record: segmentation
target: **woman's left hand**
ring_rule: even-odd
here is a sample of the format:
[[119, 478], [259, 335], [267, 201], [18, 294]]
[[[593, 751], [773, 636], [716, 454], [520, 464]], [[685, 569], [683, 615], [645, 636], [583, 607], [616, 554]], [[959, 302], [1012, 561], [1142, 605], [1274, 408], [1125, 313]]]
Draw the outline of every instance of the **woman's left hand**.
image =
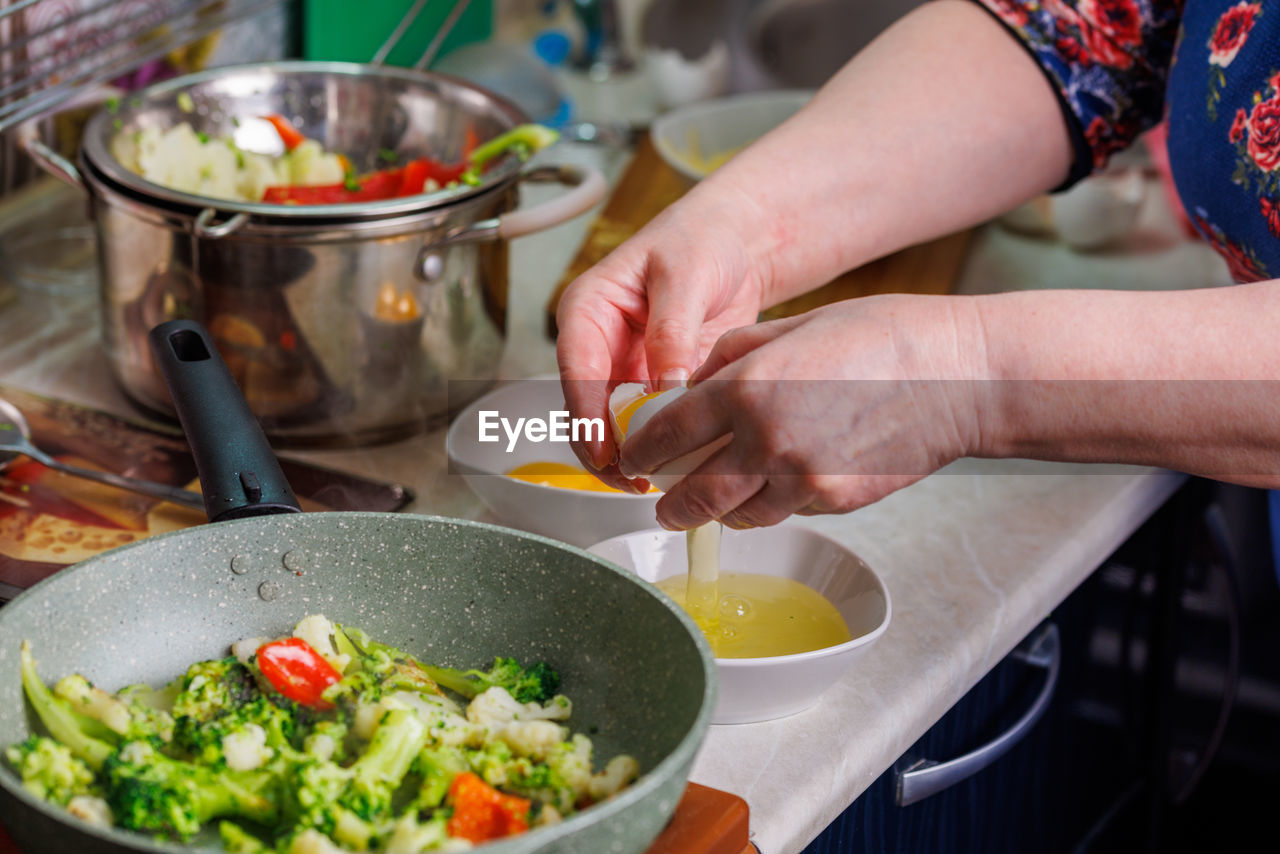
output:
[[736, 329], [723, 335], [690, 382], [691, 390], [659, 412], [623, 444], [619, 466], [629, 476], [644, 476], [731, 433], [731, 441], [675, 485], [658, 503], [658, 520], [668, 529], [685, 530], [715, 519], [735, 528], [775, 525], [791, 514], [841, 513], [861, 507], [921, 478], [978, 447], [978, 414], [987, 384], [973, 381], [986, 375], [980, 325], [964, 298], [895, 295], [851, 300], [795, 317]]

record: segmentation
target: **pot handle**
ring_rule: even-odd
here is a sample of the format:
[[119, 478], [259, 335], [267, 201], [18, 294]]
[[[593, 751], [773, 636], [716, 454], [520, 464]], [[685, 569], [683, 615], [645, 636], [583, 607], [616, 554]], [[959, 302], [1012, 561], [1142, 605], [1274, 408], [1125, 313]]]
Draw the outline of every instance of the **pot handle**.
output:
[[203, 208], [196, 217], [192, 227], [195, 236], [204, 239], [219, 239], [233, 233], [243, 226], [249, 219], [249, 215], [243, 212], [237, 213], [219, 224], [213, 222], [220, 212], [215, 209], [211, 208]]
[[[24, 152], [45, 172], [69, 185], [87, 193], [87, 186], [78, 168], [68, 159], [43, 142], [39, 137], [38, 124], [52, 114], [47, 112], [21, 122], [14, 129], [15, 139]], [[123, 95], [122, 90], [109, 86], [103, 86], [88, 90], [60, 104], [57, 110], [62, 111], [105, 102]]]
[[[15, 132], [19, 143], [28, 156], [32, 158], [42, 170], [61, 181], [86, 193], [87, 187], [78, 169], [73, 163], [35, 137], [34, 128], [28, 128], [24, 122]], [[23, 131], [30, 131], [29, 135]]]
[[193, 453], [209, 520], [213, 522], [252, 516], [301, 512], [297, 501], [262, 430], [205, 327], [191, 320], [174, 320], [160, 324], [149, 332], [149, 343]]
[[461, 227], [422, 247], [418, 253], [415, 271], [421, 279], [431, 280], [431, 273], [438, 265], [433, 259], [437, 251], [456, 245], [519, 237], [555, 226], [581, 215], [603, 199], [608, 187], [603, 173], [594, 167], [576, 164], [562, 164], [536, 167], [520, 175], [520, 181], [559, 183], [573, 188], [568, 192], [547, 202]]

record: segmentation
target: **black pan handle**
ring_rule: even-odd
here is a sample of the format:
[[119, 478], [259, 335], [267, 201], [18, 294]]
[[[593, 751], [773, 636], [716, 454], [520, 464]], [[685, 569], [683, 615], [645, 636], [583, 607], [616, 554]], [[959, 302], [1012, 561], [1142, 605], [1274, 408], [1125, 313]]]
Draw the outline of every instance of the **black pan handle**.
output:
[[208, 518], [212, 522], [252, 516], [301, 512], [297, 501], [262, 430], [204, 326], [189, 320], [172, 320], [156, 326], [148, 335], [151, 348], [194, 456]]

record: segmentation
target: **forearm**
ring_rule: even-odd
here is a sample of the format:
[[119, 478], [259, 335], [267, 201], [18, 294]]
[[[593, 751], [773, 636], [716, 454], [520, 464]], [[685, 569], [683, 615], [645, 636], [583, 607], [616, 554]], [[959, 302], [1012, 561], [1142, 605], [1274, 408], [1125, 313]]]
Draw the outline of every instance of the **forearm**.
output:
[[[1067, 128], [1051, 88], [1032, 58], [984, 11], [966, 0], [934, 0], [900, 20], [838, 73], [800, 113], [706, 179], [685, 200], [708, 217], [734, 217], [761, 271], [766, 303], [775, 303], [823, 283], [836, 275], [901, 248], [983, 221], [1059, 184], [1067, 174], [1072, 156]], [[726, 205], [726, 195], [743, 203]]]
[[978, 423], [975, 455], [1082, 461], [1107, 461], [1157, 465], [1242, 483], [1280, 486], [1280, 338], [1273, 333], [1280, 321], [1280, 281], [1180, 292], [1051, 291], [1004, 294], [970, 299], [975, 345], [983, 354], [987, 381], [976, 384]]

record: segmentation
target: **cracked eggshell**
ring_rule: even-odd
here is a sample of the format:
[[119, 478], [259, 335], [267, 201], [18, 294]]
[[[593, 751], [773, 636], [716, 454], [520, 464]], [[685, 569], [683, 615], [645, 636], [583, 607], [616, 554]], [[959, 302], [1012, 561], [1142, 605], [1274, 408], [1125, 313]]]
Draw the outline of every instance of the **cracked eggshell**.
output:
[[[643, 386], [638, 383], [628, 383], [619, 386], [610, 397], [610, 425], [616, 442], [621, 445], [629, 435], [640, 429], [660, 411], [689, 391], [686, 387], [678, 387], [655, 393], [646, 393]], [[664, 493], [686, 475], [693, 471], [715, 452], [728, 443], [732, 437], [726, 434], [715, 441], [677, 459], [664, 466], [646, 479]]]

